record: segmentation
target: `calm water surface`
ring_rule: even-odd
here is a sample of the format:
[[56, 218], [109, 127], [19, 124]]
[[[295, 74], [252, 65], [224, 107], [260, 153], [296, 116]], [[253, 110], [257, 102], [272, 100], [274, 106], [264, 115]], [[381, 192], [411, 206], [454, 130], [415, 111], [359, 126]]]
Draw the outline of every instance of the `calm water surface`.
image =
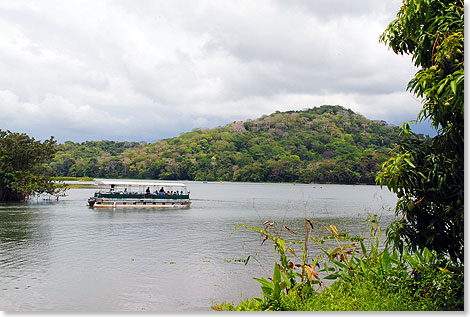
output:
[[[40, 201], [21, 204], [0, 204], [0, 311], [158, 311], [162, 312], [210, 310], [211, 304], [227, 301], [236, 303], [243, 299], [260, 296], [259, 283], [251, 278], [272, 275], [273, 255], [271, 244], [266, 243], [261, 247], [262, 236], [245, 229], [233, 230], [238, 223], [262, 227], [263, 221], [270, 220], [299, 232], [299, 240], [304, 236], [304, 217], [312, 217], [320, 233], [321, 224], [335, 224], [340, 231], [364, 235], [368, 235], [368, 226], [360, 224], [371, 214], [378, 214], [383, 228], [392, 220], [396, 197], [385, 189], [374, 186], [221, 183], [187, 182], [193, 202], [191, 209], [182, 210], [136, 209], [94, 210], [86, 207], [86, 199], [94, 194], [95, 189], [71, 189], [66, 197], [57, 202]], [[252, 255], [247, 266], [234, 259], [244, 259]], [[323, 245], [311, 249], [313, 257]]]

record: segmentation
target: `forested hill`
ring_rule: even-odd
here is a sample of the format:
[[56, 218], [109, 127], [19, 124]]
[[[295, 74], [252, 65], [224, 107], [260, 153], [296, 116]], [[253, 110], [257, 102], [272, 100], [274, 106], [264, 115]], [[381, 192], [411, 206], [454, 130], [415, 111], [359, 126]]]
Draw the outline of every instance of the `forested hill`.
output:
[[374, 184], [376, 173], [380, 168], [381, 163], [390, 157], [390, 150], [399, 142], [399, 128], [382, 121], [373, 121], [340, 106], [322, 106], [302, 111], [277, 112], [254, 120], [235, 122], [226, 126], [213, 129], [197, 129], [176, 137], [149, 144], [133, 142], [98, 141], [79, 143], [67, 142], [59, 145], [60, 150], [50, 165], [58, 176], [87, 176], [99, 178], [143, 178], [147, 179], [272, 182], [332, 183], [353, 184]]

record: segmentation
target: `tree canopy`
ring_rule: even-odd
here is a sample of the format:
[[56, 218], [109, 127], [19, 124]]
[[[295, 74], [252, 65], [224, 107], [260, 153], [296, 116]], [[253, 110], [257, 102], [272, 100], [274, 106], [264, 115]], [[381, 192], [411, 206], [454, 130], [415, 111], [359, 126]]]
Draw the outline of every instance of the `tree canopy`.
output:
[[405, 0], [395, 20], [390, 23], [381, 38], [396, 54], [412, 54], [414, 64], [420, 69], [409, 83], [408, 90], [423, 100], [423, 107], [418, 116], [417, 120], [429, 119], [438, 132], [433, 139], [418, 140], [411, 130], [409, 123], [405, 123], [402, 128], [403, 140], [395, 151], [395, 155], [383, 165], [383, 170], [378, 177], [378, 181], [396, 193], [400, 199], [396, 208], [396, 214], [403, 218], [392, 225], [389, 238], [402, 248], [405, 244], [412, 250], [428, 248], [449, 256], [455, 261], [463, 262], [464, 258], [464, 2], [459, 0]]
[[56, 142], [53, 137], [42, 142], [23, 134], [0, 130], [0, 201], [19, 201], [23, 200], [29, 195], [45, 193], [53, 194], [57, 194], [59, 190], [52, 181], [51, 176], [51, 170], [46, 167], [45, 163], [52, 159], [57, 151]]
[[68, 142], [59, 146], [60, 150], [50, 165], [60, 176], [125, 178], [169, 179], [209, 181], [288, 182], [318, 183], [373, 184], [381, 165], [389, 156], [389, 151], [398, 143], [399, 137], [398, 127], [390, 125], [383, 121], [372, 121], [341, 106], [327, 105], [299, 111], [278, 112], [252, 120], [234, 122], [226, 126], [213, 129], [196, 129], [191, 132], [184, 133], [177, 137], [150, 143], [99, 141], [78, 143]]

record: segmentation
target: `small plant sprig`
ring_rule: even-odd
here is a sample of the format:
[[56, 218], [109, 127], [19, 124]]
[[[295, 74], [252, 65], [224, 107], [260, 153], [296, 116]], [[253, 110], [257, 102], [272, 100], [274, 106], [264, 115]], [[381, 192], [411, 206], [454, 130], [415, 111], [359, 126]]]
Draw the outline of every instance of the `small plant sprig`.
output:
[[[267, 279], [263, 278], [253, 278], [257, 281], [261, 283], [261, 288], [264, 298], [255, 299], [262, 303], [266, 310], [279, 310], [282, 296], [295, 293], [305, 297], [315, 292], [314, 286], [322, 287], [322, 281], [316, 270], [317, 267], [320, 268], [319, 262], [320, 256], [315, 257], [309, 264], [308, 249], [308, 242], [313, 241], [319, 243], [323, 243], [325, 239], [332, 238], [330, 236], [311, 239], [309, 235], [314, 226], [310, 218], [305, 219], [306, 232], [305, 239], [302, 244], [298, 240], [292, 241], [288, 241], [281, 237], [282, 231], [285, 230], [293, 234], [298, 234], [286, 226], [284, 226], [278, 231], [276, 222], [270, 221], [265, 221], [262, 229], [245, 224], [241, 224], [235, 227], [235, 230], [241, 227], [262, 234], [264, 238], [261, 244], [268, 240], [272, 241], [274, 249], [279, 256], [279, 263], [276, 259], [274, 266], [273, 277]], [[294, 249], [288, 245], [299, 245], [302, 250], [301, 263], [295, 263], [287, 257], [288, 253], [299, 259]], [[300, 268], [302, 272], [295, 271]]]

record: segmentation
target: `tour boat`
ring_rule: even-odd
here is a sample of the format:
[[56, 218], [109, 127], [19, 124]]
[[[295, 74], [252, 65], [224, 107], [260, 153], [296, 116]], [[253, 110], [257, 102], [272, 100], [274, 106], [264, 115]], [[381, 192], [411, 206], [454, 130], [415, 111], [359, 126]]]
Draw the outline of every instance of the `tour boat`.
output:
[[191, 203], [189, 196], [189, 192], [185, 184], [181, 183], [177, 183], [122, 181], [101, 180], [96, 182], [100, 185], [100, 190], [95, 192], [94, 196], [88, 199], [88, 205], [93, 208], [101, 208], [105, 207], [118, 208], [189, 208]]

